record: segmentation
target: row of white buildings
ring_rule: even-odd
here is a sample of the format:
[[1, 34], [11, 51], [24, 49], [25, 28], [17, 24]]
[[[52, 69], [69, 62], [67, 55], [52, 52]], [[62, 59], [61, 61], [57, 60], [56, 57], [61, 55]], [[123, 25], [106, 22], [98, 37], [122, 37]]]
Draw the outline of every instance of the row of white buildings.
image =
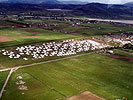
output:
[[54, 42], [46, 43], [39, 45], [33, 45], [18, 47], [16, 49], [12, 50], [4, 50], [4, 49], [0, 51], [2, 55], [7, 56], [12, 59], [17, 59], [21, 58], [25, 60], [28, 60], [30, 58], [34, 59], [38, 59], [43, 58], [49, 56], [64, 56], [76, 54], [80, 52], [92, 50], [105, 48], [110, 46], [108, 45], [103, 44], [90, 40], [64, 40], [66, 41], [58, 42]]

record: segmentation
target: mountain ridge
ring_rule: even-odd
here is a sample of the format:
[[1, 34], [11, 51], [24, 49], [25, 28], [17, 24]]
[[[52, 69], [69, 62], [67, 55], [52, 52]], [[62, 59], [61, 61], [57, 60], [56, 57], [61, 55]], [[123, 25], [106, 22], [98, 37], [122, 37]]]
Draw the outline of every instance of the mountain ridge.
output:
[[81, 5], [86, 4], [89, 2], [75, 1], [67, 1], [53, 0], [9, 0], [7, 1], [3, 1], [0, 3], [18, 3], [31, 4], [72, 4], [76, 5], [83, 4]]
[[74, 5], [68, 4], [70, 5], [62, 4], [54, 4], [54, 7], [53, 4], [47, 4], [43, 3], [39, 4], [29, 4], [13, 3], [0, 3], [0, 12], [7, 12], [11, 11], [9, 12], [16, 11], [22, 12], [33, 11], [41, 11], [42, 13], [46, 11], [48, 10], [46, 9], [60, 9], [71, 10], [71, 12], [67, 12], [68, 14], [78, 16], [86, 16], [90, 17], [107, 18], [125, 18], [123, 19], [132, 18], [133, 20], [133, 7], [129, 7], [124, 5], [113, 5], [109, 6], [108, 4], [95, 3], [91, 3], [84, 5]]
[[133, 7], [133, 2], [129, 2], [123, 5], [127, 6], [132, 7]]

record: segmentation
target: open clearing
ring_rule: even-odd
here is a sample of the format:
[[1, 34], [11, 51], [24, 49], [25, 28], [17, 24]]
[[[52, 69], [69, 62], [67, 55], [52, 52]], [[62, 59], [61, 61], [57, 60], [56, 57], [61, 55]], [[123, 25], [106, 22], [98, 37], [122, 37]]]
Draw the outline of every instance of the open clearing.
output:
[[88, 91], [85, 92], [81, 93], [75, 96], [73, 96], [65, 100], [106, 100], [102, 98], [95, 95]]
[[14, 41], [14, 40], [9, 38], [5, 36], [0, 36], [0, 42], [5, 42]]
[[[95, 94], [100, 97], [104, 98], [108, 100], [114, 100], [118, 99], [127, 98], [127, 100], [132, 100], [133, 96], [133, 90], [132, 92], [133, 86], [133, 78], [132, 80], [133, 74], [133, 63], [130, 63], [125, 61], [119, 60], [105, 56], [97, 54], [90, 54], [92, 55], [87, 55], [79, 57], [69, 59], [65, 60], [52, 62], [20, 69], [15, 72], [10, 79], [5, 92], [2, 98], [2, 100], [34, 100], [32, 99], [39, 100], [54, 100], [62, 98], [61, 100], [65, 98], [71, 97], [85, 91], [89, 91], [94, 94]], [[27, 90], [19, 90], [18, 86], [22, 86], [15, 83], [21, 80], [17, 80], [18, 75], [22, 77], [22, 81], [25, 82], [24, 86], [27, 87]]]

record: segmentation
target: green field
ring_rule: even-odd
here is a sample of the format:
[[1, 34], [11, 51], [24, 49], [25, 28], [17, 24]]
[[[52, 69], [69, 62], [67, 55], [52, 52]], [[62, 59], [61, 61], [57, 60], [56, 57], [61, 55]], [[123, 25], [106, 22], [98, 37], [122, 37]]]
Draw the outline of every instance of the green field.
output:
[[[36, 40], [34, 39], [46, 40], [44, 41], [49, 40], [51, 40], [62, 39], [75, 37], [73, 35], [65, 34], [58, 34], [60, 33], [50, 31], [37, 28], [32, 28], [28, 29], [30, 28], [25, 29], [21, 29], [15, 28], [11, 29], [13, 28], [3, 28], [5, 29], [0, 29], [0, 35], [9, 37], [14, 40], [19, 42], [23, 41], [27, 39], [32, 39]], [[26, 32], [26, 31], [30, 30], [29, 31], [31, 30], [39, 33], [37, 34], [35, 34], [31, 32], [30, 34], [30, 32]], [[37, 36], [35, 37], [31, 37], [27, 38], [29, 37], [25, 38], [24, 36]]]
[[0, 72], [0, 91], [2, 89], [2, 85], [3, 86], [9, 72], [10, 71], [5, 71], [7, 72]]
[[[25, 45], [30, 44], [43, 42], [50, 41], [55, 41], [59, 40], [68, 39], [76, 38], [77, 36], [69, 34], [63, 34], [55, 32], [49, 31], [50, 30], [45, 30], [37, 28], [29, 28], [31, 29], [27, 28], [26, 29], [12, 28], [0, 28], [0, 36], [5, 36], [9, 38], [14, 40], [15, 41], [7, 42], [2, 42], [0, 43], [0, 47], [1, 49], [5, 47], [16, 46]], [[29, 31], [31, 30], [37, 32], [38, 32], [38, 34], [34, 34], [34, 33], [27, 32], [29, 29]]]
[[[106, 99], [110, 100], [114, 100], [119, 99], [124, 97], [128, 100], [133, 100], [133, 78], [132, 80], [133, 74], [133, 63], [131, 63], [111, 58], [102, 55], [96, 54], [92, 54], [84, 56], [83, 56], [60, 61], [53, 62], [45, 64], [33, 66], [26, 68], [20, 69], [13, 74], [7, 86], [6, 91], [3, 96], [2, 100], [49, 100], [55, 100], [60, 98], [64, 98], [72, 96], [84, 91], [90, 91], [95, 94]], [[18, 90], [18, 85], [16, 85], [17, 80], [16, 77], [21, 75], [24, 79], [21, 79], [27, 83], [25, 84], [28, 88], [28, 90], [22, 91], [23, 90]]]
[[[32, 66], [25, 68], [19, 69], [13, 73], [9, 80], [3, 96], [2, 95], [2, 100], [64, 100], [65, 98], [73, 96], [85, 91], [89, 91], [107, 100], [114, 100], [118, 99], [125, 100], [133, 100], [133, 63], [128, 61], [120, 60], [102, 55], [92, 53], [94, 54], [88, 54], [84, 56], [77, 57], [64, 60], [51, 62], [49, 63]], [[30, 28], [10, 27], [9, 21], [0, 21], [0, 25], [7, 24], [6, 26], [0, 26], [0, 36], [8, 37], [14, 41], [7, 42], [0, 42], [0, 50], [3, 49], [13, 50], [13, 48], [20, 46], [41, 44], [46, 42], [59, 41], [70, 39], [80, 40], [81, 39], [92, 39], [92, 37], [105, 35], [108, 33], [119, 34], [125, 32], [133, 33], [133, 28], [126, 26], [119, 26], [108, 24], [99, 23], [95, 24], [90, 23], [77, 25], [73, 26], [71, 24], [77, 22], [71, 22], [52, 20], [40, 20], [35, 20], [11, 21], [10, 23], [17, 23], [21, 24], [26, 23], [32, 23], [36, 24], [42, 22], [48, 24], [49, 26], [42, 29], [36, 26]], [[0, 69], [11, 68], [18, 66], [21, 66], [36, 63], [53, 60], [61, 58], [68, 57], [69, 56], [59, 57], [46, 57], [42, 59], [32, 59], [31, 56], [25, 57], [29, 59], [26, 62], [23, 58], [17, 59], [11, 59], [7, 56], [0, 55]], [[2, 87], [7, 76], [10, 71], [0, 72], [0, 91]], [[125, 50], [126, 52], [120, 51], [115, 49], [114, 52], [115, 54], [122, 55], [128, 57], [133, 57], [132, 53], [131, 55], [132, 50]], [[27, 82], [23, 85], [27, 86], [28, 90], [19, 90], [17, 87], [22, 86], [15, 83], [19, 81], [18, 76], [22, 76], [22, 81]], [[85, 52], [81, 52], [77, 54], [89, 53], [93, 51], [89, 51]], [[52, 29], [46, 29], [50, 27]], [[128, 99], [122, 99], [123, 97]]]
[[129, 52], [124, 51], [117, 49], [119, 50], [114, 50], [114, 53], [117, 54], [130, 57], [133, 57], [133, 54]]
[[27, 22], [31, 23], [32, 21], [33, 23], [40, 22], [44, 22], [48, 24], [52, 25], [56, 24], [57, 26], [53, 28], [57, 28], [55, 29], [60, 30], [63, 32], [67, 32], [65, 31], [72, 33], [81, 34], [81, 36], [84, 32], [85, 33], [89, 35], [103, 35], [107, 33], [117, 33], [117, 34], [121, 33], [120, 30], [126, 32], [133, 32], [133, 28], [132, 30], [131, 27], [120, 26], [105, 24], [100, 23], [96, 24], [91, 23], [85, 24], [77, 25], [73, 27], [70, 25], [68, 24], [73, 23], [77, 23], [75, 22], [70, 22], [72, 21], [68, 22], [64, 21], [52, 20], [26, 20], [22, 21], [19, 22]]
[[133, 54], [133, 50], [131, 49], [127, 49], [121, 48], [119, 49]]
[[[11, 59], [7, 56], [2, 56], [4, 55], [0, 54], [0, 65], [1, 63], [0, 69], [11, 68], [21, 66], [27, 65], [35, 63], [43, 62], [52, 60], [59, 59], [72, 56], [76, 56], [74, 55], [64, 56], [60, 57], [62, 56], [57, 57], [59, 56], [54, 56], [50, 57], [50, 56], [44, 58], [38, 59], [33, 59], [35, 60], [31, 59], [34, 57], [28, 56], [24, 56], [18, 59]], [[85, 53], [89, 53], [93, 51], [90, 50], [86, 52], [82, 52], [76, 54], [79, 55]], [[26, 62], [23, 58], [23, 57], [27, 57], [28, 59]]]
[[[41, 20], [35, 19], [37, 20], [32, 20], [14, 21], [9, 22], [13, 24], [19, 23], [20, 25], [24, 23], [32, 23], [36, 24], [39, 22], [43, 22], [50, 26], [48, 26], [43, 29], [42, 29], [38, 27], [34, 26], [30, 28], [25, 28], [11, 27], [8, 21], [0, 21], [0, 25], [2, 23], [6, 23], [8, 24], [0, 28], [0, 36], [5, 36], [11, 39], [13, 39], [13, 41], [9, 42], [0, 42], [0, 49], [6, 48], [9, 47], [25, 45], [33, 44], [38, 43], [52, 41], [60, 41], [60, 40], [76, 38], [87, 37], [100, 35], [104, 35], [108, 33], [118, 34], [123, 33], [119, 31], [128, 32], [132, 33], [133, 31], [132, 27], [124, 26], [119, 26], [108, 24], [104, 24], [100, 23], [94, 24], [90, 23], [77, 25], [73, 26], [71, 24], [77, 22], [71, 22], [73, 21], [67, 22], [69, 21], [50, 20]], [[52, 30], [46, 29], [48, 28], [54, 29]], [[28, 32], [31, 31], [33, 32]], [[54, 26], [55, 25], [57, 26]], [[65, 33], [66, 32], [68, 33]]]

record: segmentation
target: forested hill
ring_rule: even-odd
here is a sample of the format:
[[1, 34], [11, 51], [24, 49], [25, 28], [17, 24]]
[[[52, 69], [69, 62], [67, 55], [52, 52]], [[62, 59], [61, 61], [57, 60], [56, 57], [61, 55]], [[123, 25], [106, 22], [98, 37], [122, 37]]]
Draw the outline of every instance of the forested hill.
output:
[[43, 3], [39, 4], [30, 4], [14, 3], [0, 3], [0, 12], [13, 11], [24, 11], [22, 12], [29, 11], [42, 11], [42, 12], [47, 10], [48, 9], [63, 9], [72, 10], [71, 14], [78, 16], [90, 16], [97, 17], [102, 18], [100, 17], [115, 18], [128, 18], [133, 19], [133, 7], [131, 7], [123, 5], [111, 5], [96, 3], [91, 3], [83, 5], [76, 5], [68, 4], [70, 5], [62, 4], [47, 4]]

